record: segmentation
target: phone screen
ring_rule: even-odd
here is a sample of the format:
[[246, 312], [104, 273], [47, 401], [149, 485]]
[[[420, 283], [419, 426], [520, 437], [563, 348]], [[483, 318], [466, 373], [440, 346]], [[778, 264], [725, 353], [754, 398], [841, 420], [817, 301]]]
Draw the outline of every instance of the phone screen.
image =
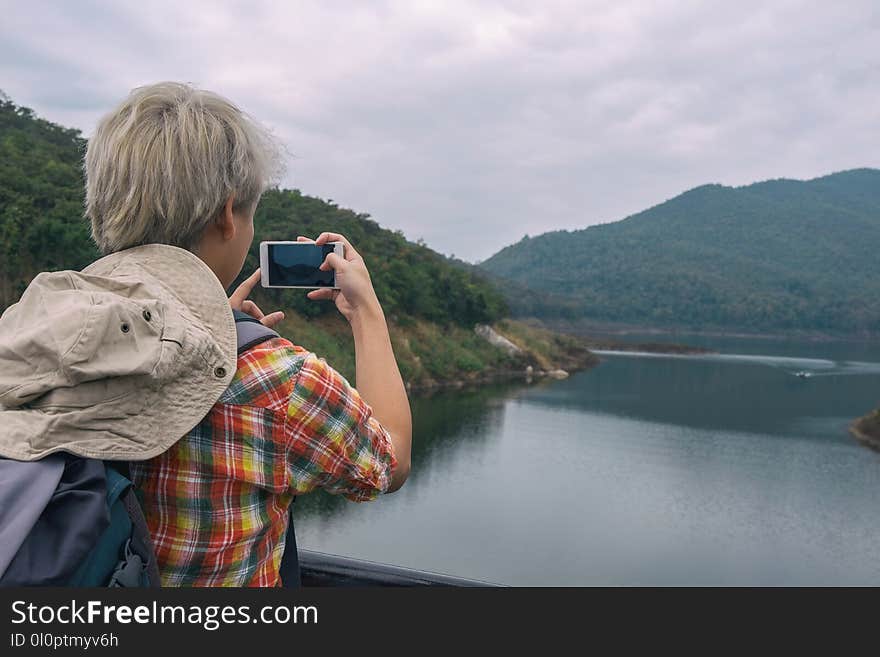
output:
[[333, 271], [321, 271], [319, 267], [329, 253], [334, 253], [334, 244], [327, 244], [319, 246], [309, 243], [299, 244], [267, 244], [268, 273], [268, 285], [277, 286], [333, 287], [335, 283], [335, 276]]

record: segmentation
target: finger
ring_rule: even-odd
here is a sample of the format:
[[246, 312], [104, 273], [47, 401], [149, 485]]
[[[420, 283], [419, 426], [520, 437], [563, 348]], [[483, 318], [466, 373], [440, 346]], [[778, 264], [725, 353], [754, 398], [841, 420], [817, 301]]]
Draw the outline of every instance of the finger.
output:
[[337, 272], [343, 272], [348, 262], [335, 253], [329, 253], [318, 269], [324, 271], [328, 271], [332, 269]]
[[311, 242], [315, 241], [310, 238], [302, 236], [297, 236], [296, 242]]
[[263, 319], [265, 315], [257, 305], [256, 303], [248, 299], [243, 302], [241, 307], [242, 311], [250, 315], [256, 319]]
[[336, 271], [342, 271], [346, 265], [346, 261], [335, 253], [329, 253], [319, 267], [320, 270], [325, 271], [333, 270]]
[[257, 270], [240, 284], [229, 298], [230, 305], [235, 309], [241, 309], [243, 303], [250, 294], [252, 290], [261, 279], [261, 272], [259, 268]]
[[342, 242], [345, 247], [345, 256], [346, 260], [354, 260], [362, 257], [360, 255], [343, 235], [337, 233], [327, 232], [323, 232], [316, 238], [315, 243], [319, 245], [322, 245], [328, 242]]
[[313, 300], [331, 300], [335, 298], [334, 293], [338, 291], [331, 288], [323, 288], [319, 289], [313, 290], [307, 293], [307, 297]]
[[284, 319], [284, 313], [280, 311], [277, 311], [262, 317], [260, 321], [265, 326], [272, 328]]

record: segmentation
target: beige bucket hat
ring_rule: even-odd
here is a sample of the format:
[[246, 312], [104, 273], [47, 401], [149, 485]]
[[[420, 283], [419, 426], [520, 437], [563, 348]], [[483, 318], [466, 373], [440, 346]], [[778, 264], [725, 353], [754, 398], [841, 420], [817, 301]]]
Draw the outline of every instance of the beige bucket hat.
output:
[[236, 370], [236, 333], [233, 315], [225, 292], [215, 274], [196, 255], [175, 246], [152, 244], [121, 251], [98, 260], [81, 271], [42, 272], [31, 283], [19, 302], [7, 308], [0, 319], [0, 456], [29, 462], [60, 450], [86, 457], [119, 460], [144, 460], [164, 452], [201, 421], [228, 386]]

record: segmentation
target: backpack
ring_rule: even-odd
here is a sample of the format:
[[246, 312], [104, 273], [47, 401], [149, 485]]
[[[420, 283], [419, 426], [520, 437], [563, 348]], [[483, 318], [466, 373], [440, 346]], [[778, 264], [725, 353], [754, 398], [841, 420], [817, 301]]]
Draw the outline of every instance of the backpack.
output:
[[[35, 462], [23, 462], [0, 458], [0, 586], [158, 587], [160, 579], [149, 531], [128, 472], [128, 463], [85, 458], [65, 453], [56, 453]], [[239, 355], [278, 334], [243, 312], [234, 310]], [[285, 587], [299, 586], [300, 575], [292, 515], [289, 515], [285, 549], [279, 569]]]

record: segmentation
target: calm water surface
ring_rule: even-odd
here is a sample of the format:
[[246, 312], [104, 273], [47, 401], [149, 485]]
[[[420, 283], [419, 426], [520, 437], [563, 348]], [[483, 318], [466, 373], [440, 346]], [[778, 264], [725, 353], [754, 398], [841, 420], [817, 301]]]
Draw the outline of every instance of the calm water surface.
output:
[[[880, 345], [851, 343], [809, 343], [709, 339], [722, 354], [702, 357], [604, 355], [602, 365], [563, 381], [443, 393], [413, 400], [415, 442], [412, 475], [402, 490], [370, 504], [355, 504], [319, 492], [297, 501], [297, 533], [301, 547], [514, 585], [880, 584], [880, 455], [856, 443], [847, 433], [847, 424], [880, 403]], [[809, 372], [809, 379], [793, 376], [797, 371]]]

